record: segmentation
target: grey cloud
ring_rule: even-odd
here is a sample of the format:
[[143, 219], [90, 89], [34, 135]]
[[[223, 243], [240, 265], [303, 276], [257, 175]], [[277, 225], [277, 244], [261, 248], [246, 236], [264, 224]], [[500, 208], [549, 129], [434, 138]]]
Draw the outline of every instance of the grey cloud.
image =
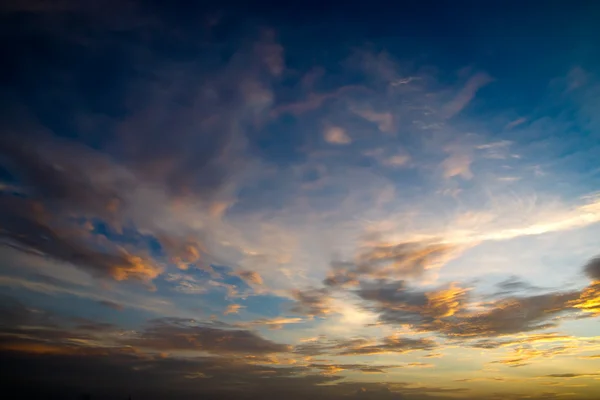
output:
[[495, 336], [533, 331], [556, 326], [557, 322], [552, 319], [571, 309], [570, 303], [580, 297], [576, 291], [569, 293], [553, 293], [535, 296], [509, 299], [498, 302], [489, 309], [473, 316], [458, 316], [454, 319], [427, 324], [424, 329], [437, 330], [450, 336], [454, 335], [470, 337], [487, 336]]
[[348, 348], [343, 350], [338, 354], [343, 355], [364, 355], [386, 353], [402, 353], [419, 350], [432, 350], [437, 347], [436, 342], [430, 339], [424, 338], [392, 337], [385, 337], [381, 342], [373, 345], [360, 346], [353, 348]]
[[5, 135], [0, 141], [0, 153], [3, 157], [3, 163], [19, 177], [29, 197], [42, 200], [56, 211], [70, 210], [84, 215], [89, 213], [106, 219], [110, 217], [111, 205], [121, 201], [121, 195], [132, 186], [132, 177], [123, 170], [116, 168], [109, 158], [92, 151], [86, 147], [38, 135], [32, 136]]
[[453, 287], [426, 292], [419, 290], [411, 289], [405, 281], [386, 281], [382, 281], [362, 283], [360, 288], [357, 292], [358, 296], [367, 301], [375, 304], [374, 309], [380, 312], [380, 319], [385, 322], [404, 323], [413, 324], [418, 327], [433, 323], [441, 318], [452, 315], [465, 306], [468, 300], [467, 293], [464, 289]]
[[515, 276], [512, 276], [502, 281], [497, 284], [498, 287], [506, 292], [511, 292], [523, 290], [529, 290], [537, 288], [523, 281], [519, 278]]
[[70, 263], [98, 276], [112, 277], [118, 280], [133, 278], [148, 280], [160, 274], [161, 268], [147, 259], [129, 254], [126, 250], [115, 246], [106, 247], [101, 251], [101, 247], [90, 241], [86, 241], [88, 233], [81, 228], [61, 229], [61, 223], [53, 221], [54, 217], [41, 208], [39, 204], [10, 196], [0, 195], [0, 205], [3, 211], [0, 215], [0, 222], [2, 226], [0, 233], [2, 244], [10, 246], [20, 250]]
[[340, 376], [333, 375], [311, 374], [309, 367], [291, 367], [248, 364], [239, 359], [216, 357], [179, 358], [165, 357], [113, 350], [75, 354], [38, 354], [2, 350], [0, 354], [4, 362], [0, 364], [0, 378], [6, 390], [16, 391], [24, 399], [53, 396], [69, 398], [85, 393], [91, 393], [93, 398], [117, 398], [125, 396], [155, 400], [172, 397], [187, 400], [199, 398], [242, 399], [254, 400], [268, 397], [298, 400], [307, 398], [341, 400], [355, 397], [381, 399], [396, 399], [407, 398], [435, 400], [447, 398], [445, 394], [461, 392], [466, 389], [454, 389], [432, 386], [411, 386], [405, 382], [379, 383], [342, 381]]
[[354, 262], [332, 262], [332, 271], [323, 283], [328, 286], [346, 286], [357, 285], [360, 281], [368, 278], [373, 279], [396, 278], [417, 278], [422, 276], [427, 268], [437, 265], [443, 264], [451, 259], [458, 248], [454, 245], [432, 240], [433, 241], [423, 241], [405, 242], [393, 244], [381, 243], [370, 244], [361, 249]]
[[276, 343], [261, 337], [251, 331], [238, 329], [229, 329], [219, 326], [198, 325], [185, 320], [171, 318], [152, 321], [150, 325], [133, 337], [122, 340], [123, 344], [139, 347], [164, 351], [175, 350], [191, 350], [222, 354], [233, 354], [237, 353], [248, 354], [265, 354], [289, 351], [289, 346]]
[[[337, 379], [332, 377], [314, 376], [297, 377], [298, 381], [288, 380], [289, 376], [296, 375], [298, 368], [275, 368], [251, 365], [231, 359], [209, 358], [184, 359], [152, 357], [134, 353], [126, 353], [114, 351], [92, 352], [76, 354], [44, 355], [6, 351], [2, 352], [3, 360], [10, 361], [11, 369], [5, 368], [7, 364], [2, 363], [2, 379], [12, 386], [21, 386], [20, 393], [31, 393], [33, 387], [42, 387], [46, 396], [60, 388], [63, 393], [68, 393], [72, 396], [84, 392], [91, 392], [99, 396], [109, 394], [113, 397], [130, 394], [134, 397], [154, 399], [168, 397], [175, 393], [186, 398], [193, 398], [199, 395], [233, 395], [245, 391], [250, 391], [254, 394], [262, 393], [261, 386], [273, 389], [286, 385], [312, 385]], [[98, 375], [103, 377], [101, 384], [97, 379]]]
[[500, 299], [488, 305], [485, 310], [475, 313], [469, 311], [467, 292], [459, 288], [451, 288], [428, 292], [409, 289], [404, 281], [392, 282], [381, 281], [376, 283], [363, 284], [357, 292], [359, 296], [372, 305], [374, 310], [380, 313], [380, 321], [390, 324], [410, 324], [413, 328], [424, 332], [429, 331], [439, 332], [448, 336], [475, 337], [495, 336], [525, 332], [551, 327], [558, 323], [553, 319], [568, 311], [574, 312], [581, 295], [579, 291], [549, 293], [530, 296], [517, 296]]
[[591, 260], [585, 265], [584, 270], [584, 271], [589, 278], [594, 281], [600, 281], [600, 257], [598, 257]]
[[295, 291], [293, 295], [297, 303], [292, 307], [291, 311], [297, 313], [310, 316], [321, 316], [333, 312], [330, 306], [330, 295], [327, 289], [308, 289], [310, 290], [299, 291]]
[[358, 256], [358, 273], [368, 273], [378, 276], [397, 276], [416, 277], [422, 275], [427, 267], [431, 265], [445, 260], [451, 252], [455, 250], [455, 246], [442, 243], [425, 241], [427, 242], [406, 242], [393, 245], [377, 245], [367, 249]]
[[506, 297], [521, 292], [533, 293], [538, 292], [544, 290], [544, 288], [532, 285], [522, 280], [516, 276], [511, 276], [496, 284], [497, 288], [500, 290], [492, 295], [498, 297]]
[[[427, 332], [437, 332], [450, 337], [473, 338], [495, 337], [534, 331], [557, 326], [561, 317], [584, 318], [599, 316], [597, 301], [600, 291], [600, 286], [596, 281], [597, 259], [592, 259], [584, 268], [585, 273], [593, 280], [592, 284], [582, 290], [560, 291], [547, 291], [547, 293], [516, 295], [516, 290], [540, 290], [513, 278], [501, 283], [500, 287], [504, 289], [504, 297], [486, 303], [482, 310], [475, 312], [469, 308], [468, 290], [453, 286], [427, 292], [409, 288], [405, 281], [390, 281], [362, 282], [356, 292], [372, 310], [378, 312], [380, 321], [389, 324], [408, 324], [418, 331]], [[505, 342], [475, 342], [475, 346], [490, 348], [505, 345]]]
[[576, 378], [581, 377], [596, 376], [600, 375], [600, 373], [588, 373], [590, 374], [583, 373], [585, 374], [579, 373], [562, 373], [560, 374], [553, 374], [545, 375], [545, 377], [558, 378]]
[[327, 339], [321, 336], [318, 340], [300, 344], [294, 347], [294, 352], [300, 354], [313, 356], [333, 353], [337, 350], [347, 348], [354, 348], [359, 346], [369, 344], [368, 340], [364, 338], [346, 339]]
[[245, 271], [239, 271], [238, 276], [241, 278], [245, 281], [250, 284], [261, 285], [263, 284], [263, 280], [261, 276], [258, 272], [254, 271], [243, 270]]

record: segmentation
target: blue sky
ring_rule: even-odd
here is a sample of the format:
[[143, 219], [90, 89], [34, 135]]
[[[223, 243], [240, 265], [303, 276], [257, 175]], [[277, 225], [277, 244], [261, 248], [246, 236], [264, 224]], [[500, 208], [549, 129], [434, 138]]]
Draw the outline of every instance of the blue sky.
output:
[[[144, 1], [95, 3], [22, 1], [1, 6], [3, 53], [9, 55], [2, 66], [0, 161], [0, 289], [3, 301], [0, 317], [0, 351], [17, 367], [6, 371], [10, 386], [66, 395], [92, 391], [100, 398], [128, 395], [159, 399], [174, 393], [183, 398], [212, 397], [317, 396], [323, 398], [460, 399], [593, 398], [600, 388], [600, 265], [597, 239], [600, 234], [600, 81], [599, 10], [594, 2], [403, 2], [390, 6], [352, 2], [341, 6], [221, 3], [208, 6]], [[98, 373], [112, 384], [98, 384]]]

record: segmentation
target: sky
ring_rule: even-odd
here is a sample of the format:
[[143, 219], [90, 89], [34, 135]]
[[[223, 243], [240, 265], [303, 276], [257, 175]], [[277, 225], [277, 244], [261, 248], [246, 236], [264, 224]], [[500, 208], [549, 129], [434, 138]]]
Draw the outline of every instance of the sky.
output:
[[600, 29], [600, 5], [593, 1], [454, 1], [246, 3], [233, 2], [24, 0], [2, 2], [0, 82], [0, 382], [24, 398], [74, 399], [87, 392], [95, 399], [348, 399], [376, 400], [507, 399], [597, 399], [600, 392]]

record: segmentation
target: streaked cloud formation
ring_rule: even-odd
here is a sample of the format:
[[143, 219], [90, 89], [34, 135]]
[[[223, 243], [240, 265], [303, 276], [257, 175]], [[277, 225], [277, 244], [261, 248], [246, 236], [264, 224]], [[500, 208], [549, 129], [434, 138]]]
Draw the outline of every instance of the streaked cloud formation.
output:
[[521, 4], [464, 6], [414, 5], [379, 12], [349, 3], [332, 14], [305, 5], [290, 12], [276, 5], [248, 10], [232, 6], [169, 5], [139, 0], [130, 2], [14, 2], [1, 6], [4, 64], [2, 68], [0, 158], [0, 343], [2, 384], [23, 398], [72, 397], [86, 392], [96, 397], [168, 398], [463, 399], [595, 399], [599, 387], [600, 247], [599, 119], [597, 115], [600, 87], [595, 49], [598, 13], [592, 5], [545, 7]]

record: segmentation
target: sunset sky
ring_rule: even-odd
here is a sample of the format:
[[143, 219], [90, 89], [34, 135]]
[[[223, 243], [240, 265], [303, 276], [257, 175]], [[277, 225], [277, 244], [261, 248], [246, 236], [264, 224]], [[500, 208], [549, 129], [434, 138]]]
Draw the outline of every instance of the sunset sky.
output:
[[598, 399], [600, 388], [600, 144], [600, 3], [593, 1], [444, 1], [259, 3], [156, 1], [22, 1], [3, 1], [0, 10], [2, 58], [0, 65], [0, 382], [23, 396], [68, 399], [90, 392], [93, 399], [287, 399], [439, 400]]

